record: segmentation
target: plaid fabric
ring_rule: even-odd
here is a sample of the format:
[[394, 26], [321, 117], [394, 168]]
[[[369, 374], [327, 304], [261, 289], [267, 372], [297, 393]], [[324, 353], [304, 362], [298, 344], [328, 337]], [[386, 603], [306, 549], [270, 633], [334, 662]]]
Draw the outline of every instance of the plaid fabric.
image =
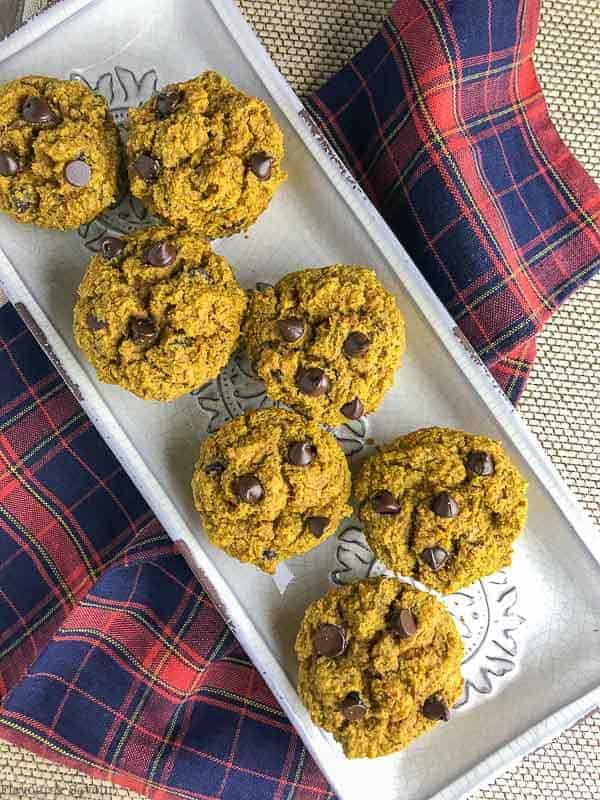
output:
[[332, 794], [286, 717], [127, 476], [10, 306], [0, 309], [0, 606], [0, 737], [51, 758], [157, 798], [219, 798], [223, 800], [331, 800]]
[[560, 139], [549, 118], [532, 59], [538, 24], [539, 0], [397, 0], [381, 32], [347, 66], [305, 102], [316, 119], [512, 401], [518, 401], [535, 356], [535, 335], [555, 309], [599, 268], [600, 192]]

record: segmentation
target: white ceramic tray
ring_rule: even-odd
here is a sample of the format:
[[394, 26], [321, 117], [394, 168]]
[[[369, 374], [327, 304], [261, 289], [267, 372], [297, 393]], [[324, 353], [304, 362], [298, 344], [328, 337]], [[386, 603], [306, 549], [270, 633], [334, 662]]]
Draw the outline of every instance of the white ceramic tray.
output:
[[303, 266], [345, 262], [373, 265], [384, 283], [395, 293], [407, 320], [408, 354], [395, 385], [376, 414], [339, 432], [353, 461], [359, 460], [369, 437], [381, 442], [418, 427], [433, 424], [456, 426], [502, 438], [530, 482], [530, 521], [517, 547], [514, 567], [448, 599], [468, 646], [464, 669], [468, 689], [450, 724], [439, 727], [400, 754], [370, 762], [345, 760], [335, 742], [311, 723], [295, 691], [294, 636], [304, 608], [333, 582], [342, 582], [379, 571], [359, 531], [351, 523], [315, 551], [288, 564], [294, 578], [283, 592], [272, 578], [233, 560], [207, 543], [192, 506], [189, 482], [200, 438], [226, 418], [265, 401], [261, 388], [238, 357], [211, 386], [172, 404], [145, 403], [119, 389], [99, 384], [74, 344], [71, 331], [72, 303], [95, 240], [108, 227], [124, 231], [145, 223], [143, 210], [128, 201], [77, 233], [46, 232], [0, 219], [0, 274], [3, 287], [71, 385], [81, 403], [190, 562], [342, 799], [363, 798], [376, 787], [379, 800], [457, 800], [600, 704], [600, 540], [545, 455], [488, 374], [454, 330], [454, 324], [389, 229], [335, 157], [230, 0], [64, 0], [0, 44], [0, 81], [31, 73], [81, 77], [107, 97], [118, 121], [123, 121], [127, 106], [146, 100], [160, 85], [190, 77], [209, 67], [222, 72], [244, 90], [268, 100], [285, 131], [289, 178], [269, 209], [247, 235], [216, 242], [216, 249], [229, 258], [244, 286], [275, 281], [286, 272]]

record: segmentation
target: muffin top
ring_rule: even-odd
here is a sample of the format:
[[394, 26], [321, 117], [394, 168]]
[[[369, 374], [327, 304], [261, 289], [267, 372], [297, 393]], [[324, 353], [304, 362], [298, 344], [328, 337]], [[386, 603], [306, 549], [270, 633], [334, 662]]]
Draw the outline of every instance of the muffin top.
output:
[[117, 384], [145, 399], [172, 400], [215, 378], [236, 347], [246, 300], [226, 260], [213, 252], [206, 240], [199, 235], [166, 227], [147, 228], [127, 238], [104, 237], [99, 254], [93, 257], [81, 284], [74, 314], [75, 338], [103, 381]]
[[400, 750], [418, 736], [450, 718], [450, 711], [460, 696], [463, 684], [460, 669], [464, 651], [461, 639], [453, 619], [441, 603], [432, 596], [390, 578], [375, 578], [358, 582], [332, 591], [310, 605], [306, 611], [296, 641], [296, 651], [299, 663], [299, 693], [314, 722], [334, 734], [349, 758], [374, 758]]
[[252, 293], [243, 329], [244, 342], [251, 360], [269, 395], [311, 418], [333, 425], [357, 419], [375, 410], [392, 384], [405, 347], [404, 321], [394, 298], [380, 283], [372, 269], [338, 264], [327, 267], [308, 269], [288, 274], [274, 287]]
[[458, 430], [436, 427], [416, 431], [400, 438], [366, 461], [357, 477], [354, 488], [366, 536], [376, 556], [398, 574], [412, 577], [443, 593], [451, 593], [511, 563], [513, 542], [522, 533], [527, 513], [526, 482], [509, 459], [501, 444], [487, 437], [472, 435]]
[[267, 207], [275, 191], [286, 176], [281, 166], [284, 150], [282, 133], [265, 103], [238, 90], [216, 72], [205, 72], [197, 78], [165, 87], [158, 95], [139, 107], [129, 110], [127, 156], [131, 191], [170, 223], [198, 230], [211, 239], [229, 235], [247, 229]]
[[85, 84], [74, 80], [65, 81], [33, 75], [0, 86], [0, 209], [19, 221], [50, 228], [71, 229], [89, 221], [116, 200], [118, 191], [119, 135], [104, 99], [90, 90]]
[[350, 474], [343, 451], [333, 436], [315, 423], [287, 410], [272, 408], [253, 411], [230, 422], [204, 441], [192, 481], [195, 504], [203, 519], [205, 530], [211, 541], [239, 560], [251, 563], [267, 572], [274, 572], [278, 563], [287, 558], [310, 550], [335, 532], [341, 520], [352, 513], [348, 503], [350, 489]]

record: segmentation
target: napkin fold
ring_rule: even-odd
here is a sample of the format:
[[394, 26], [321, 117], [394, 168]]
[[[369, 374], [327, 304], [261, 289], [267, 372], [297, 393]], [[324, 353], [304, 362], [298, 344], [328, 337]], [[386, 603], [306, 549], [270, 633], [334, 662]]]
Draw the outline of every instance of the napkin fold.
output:
[[[133, 485], [11, 307], [0, 311], [0, 737], [44, 756], [157, 798], [244, 800], [332, 800], [333, 794], [280, 708]], [[394, 5], [381, 33], [342, 71], [306, 101], [314, 115], [512, 400], [519, 396], [535, 355], [535, 334], [556, 307], [598, 267], [600, 198], [598, 190], [558, 137], [550, 122], [531, 59], [540, 5], [535, 0], [403, 0]]]
[[532, 59], [538, 28], [540, 0], [397, 0], [381, 30], [349, 64], [306, 100], [307, 107], [511, 400], [518, 402], [535, 357], [536, 335], [550, 316], [576, 288], [592, 277], [600, 265], [600, 190], [567, 148], [551, 122]]

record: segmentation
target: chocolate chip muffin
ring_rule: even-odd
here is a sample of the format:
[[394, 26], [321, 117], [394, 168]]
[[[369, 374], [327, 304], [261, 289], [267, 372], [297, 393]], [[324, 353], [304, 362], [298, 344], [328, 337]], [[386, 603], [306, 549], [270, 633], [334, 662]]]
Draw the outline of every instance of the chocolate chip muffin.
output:
[[513, 543], [523, 530], [527, 514], [526, 482], [509, 459], [500, 443], [491, 439], [454, 430], [436, 427], [417, 431], [398, 439], [366, 462], [355, 480], [355, 493], [366, 536], [376, 556], [395, 572], [412, 577], [443, 593], [454, 592], [511, 563]]
[[213, 252], [204, 238], [195, 234], [166, 227], [149, 228], [126, 238], [107, 236], [102, 240], [100, 253], [93, 257], [81, 284], [74, 314], [74, 329], [76, 341], [97, 371], [100, 380], [117, 384], [144, 399], [172, 400], [216, 377], [236, 347], [246, 302], [245, 293], [238, 285], [227, 261]]
[[275, 191], [286, 176], [281, 166], [284, 150], [282, 133], [265, 103], [238, 90], [219, 74], [209, 71], [189, 81], [170, 85], [139, 108], [129, 110], [127, 153], [131, 191], [159, 215], [175, 225], [199, 230], [211, 239], [246, 230], [268, 206]]
[[452, 617], [438, 600], [390, 578], [377, 578], [357, 582], [331, 592], [308, 606], [296, 640], [296, 651], [299, 663], [299, 693], [314, 722], [334, 735], [349, 758], [373, 758], [398, 751], [441, 721], [449, 721], [451, 709], [460, 697], [463, 684], [460, 667], [463, 656], [463, 645]]
[[116, 200], [118, 191], [119, 136], [105, 100], [80, 82], [34, 76], [12, 81], [0, 87], [0, 209], [19, 221], [49, 228], [70, 229], [88, 222]]
[[251, 294], [243, 330], [245, 346], [258, 374], [271, 397], [314, 419], [333, 425], [357, 419], [375, 410], [391, 385], [405, 349], [404, 321], [393, 296], [383, 287], [372, 270], [362, 267], [336, 264], [328, 267], [308, 269], [286, 275], [275, 287]]
[[347, 501], [350, 493], [350, 476], [344, 453], [335, 438], [315, 423], [287, 410], [272, 408], [253, 411], [228, 423], [203, 442], [192, 482], [195, 504], [203, 519], [205, 531], [211, 541], [241, 561], [250, 563], [272, 574], [280, 561], [314, 548], [335, 532], [341, 520], [352, 513]]

